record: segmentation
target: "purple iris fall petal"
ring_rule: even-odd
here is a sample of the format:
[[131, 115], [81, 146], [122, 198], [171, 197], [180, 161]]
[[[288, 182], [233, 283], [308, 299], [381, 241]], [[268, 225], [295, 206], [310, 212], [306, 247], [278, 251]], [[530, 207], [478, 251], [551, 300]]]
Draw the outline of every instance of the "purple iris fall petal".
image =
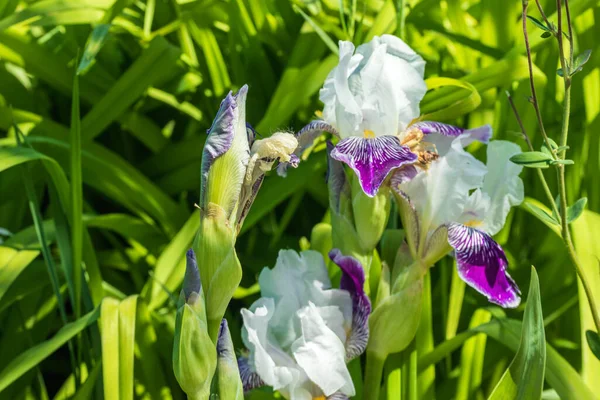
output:
[[418, 128], [424, 134], [438, 133], [444, 136], [452, 137], [456, 137], [463, 134], [469, 135], [473, 139], [485, 143], [489, 142], [492, 135], [492, 130], [490, 125], [485, 125], [477, 128], [467, 129], [460, 128], [455, 126], [433, 121], [420, 121], [411, 125], [410, 128]]
[[366, 348], [369, 336], [369, 330], [368, 319], [371, 312], [371, 304], [369, 299], [364, 290], [365, 274], [362, 266], [360, 262], [351, 256], [344, 256], [339, 249], [332, 249], [329, 253], [330, 258], [342, 271], [342, 275], [340, 283], [340, 289], [348, 291], [351, 296], [353, 305], [352, 328], [346, 342], [346, 359], [349, 361], [363, 353]]
[[371, 197], [375, 196], [379, 188], [389, 173], [394, 169], [406, 164], [414, 163], [418, 159], [417, 155], [411, 152], [409, 148], [401, 145], [397, 137], [393, 136], [382, 136], [373, 138], [350, 137], [342, 140], [338, 143], [331, 153], [332, 158], [345, 163], [353, 169], [357, 175], [364, 193]]
[[395, 170], [393, 174], [390, 182], [392, 187], [397, 189], [399, 185], [403, 184], [410, 181], [417, 175], [419, 171], [417, 169], [414, 165], [406, 165], [402, 167]]
[[516, 308], [520, 303], [520, 292], [516, 284], [506, 271], [508, 263], [503, 249], [488, 235], [480, 230], [456, 223], [447, 223], [448, 233], [448, 243], [454, 248], [459, 276], [468, 284], [487, 297], [489, 301], [506, 308]]
[[260, 377], [252, 368], [247, 357], [242, 356], [237, 359], [240, 376], [243, 386], [244, 393], [245, 393], [253, 389], [265, 386], [264, 381]]

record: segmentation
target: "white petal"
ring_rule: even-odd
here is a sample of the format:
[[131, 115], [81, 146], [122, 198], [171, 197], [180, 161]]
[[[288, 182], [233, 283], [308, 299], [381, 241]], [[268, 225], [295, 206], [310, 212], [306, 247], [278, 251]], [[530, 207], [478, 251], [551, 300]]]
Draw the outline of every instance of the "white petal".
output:
[[488, 172], [484, 178], [483, 187], [483, 192], [489, 196], [491, 203], [484, 222], [483, 230], [492, 235], [496, 234], [503, 226], [511, 207], [521, 204], [524, 198], [523, 181], [518, 177], [523, 167], [515, 164], [509, 161], [510, 157], [521, 152], [520, 146], [510, 142], [497, 140], [492, 142], [488, 145], [487, 154], [487, 162]]
[[269, 322], [273, 314], [274, 304], [273, 300], [268, 298], [262, 298], [253, 304], [252, 310], [242, 309], [241, 312], [244, 323], [242, 333], [242, 338], [246, 347], [250, 350], [249, 360], [254, 369], [265, 383], [271, 386], [276, 390], [283, 388], [289, 385], [297, 385], [298, 381], [307, 379], [292, 358], [288, 355], [275, 343], [270, 339], [269, 328]]
[[296, 360], [310, 378], [323, 392], [327, 396], [339, 391], [350, 396], [355, 394], [353, 383], [345, 363], [345, 351], [344, 344], [332, 330], [328, 328], [315, 305], [310, 302], [309, 306], [299, 312], [303, 335], [293, 344], [293, 353]]
[[275, 268], [271, 269], [266, 268], [260, 273], [259, 280], [262, 296], [275, 299], [276, 306], [270, 323], [277, 340], [283, 348], [288, 348], [300, 334], [300, 328], [298, 318], [291, 318], [299, 309], [307, 305], [309, 301], [314, 300], [323, 290], [330, 289], [331, 285], [324, 260], [321, 254], [315, 251], [304, 251], [299, 254], [292, 250], [280, 250]]
[[444, 223], [456, 221], [461, 217], [471, 190], [481, 187], [483, 178], [487, 171], [485, 165], [463, 150], [460, 138], [456, 138], [446, 155], [433, 162], [428, 170], [420, 172], [409, 182], [400, 185], [400, 189], [406, 193], [416, 208], [420, 221], [422, 233], [425, 235]]

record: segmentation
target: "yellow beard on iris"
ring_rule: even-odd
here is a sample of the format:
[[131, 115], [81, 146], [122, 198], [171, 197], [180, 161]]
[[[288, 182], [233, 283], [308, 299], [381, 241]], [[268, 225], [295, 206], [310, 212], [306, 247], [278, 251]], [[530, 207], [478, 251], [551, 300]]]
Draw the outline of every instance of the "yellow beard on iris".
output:
[[364, 136], [364, 138], [374, 138], [376, 137], [374, 132], [371, 130], [364, 130], [363, 134]]
[[475, 228], [479, 227], [483, 225], [483, 221], [474, 219], [468, 221], [463, 225], [470, 227]]

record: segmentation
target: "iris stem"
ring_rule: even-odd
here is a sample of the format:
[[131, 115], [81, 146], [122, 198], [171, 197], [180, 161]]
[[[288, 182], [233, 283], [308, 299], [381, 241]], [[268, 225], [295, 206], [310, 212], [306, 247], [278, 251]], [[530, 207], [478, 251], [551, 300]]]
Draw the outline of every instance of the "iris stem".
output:
[[364, 392], [364, 400], [378, 400], [381, 386], [383, 369], [386, 357], [367, 350]]

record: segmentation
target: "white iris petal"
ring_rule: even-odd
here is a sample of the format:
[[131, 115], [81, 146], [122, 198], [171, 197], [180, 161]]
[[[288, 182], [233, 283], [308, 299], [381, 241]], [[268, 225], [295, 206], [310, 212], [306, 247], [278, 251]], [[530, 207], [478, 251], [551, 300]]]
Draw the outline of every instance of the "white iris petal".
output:
[[387, 34], [381, 37], [374, 37], [371, 42], [359, 46], [354, 55], [354, 46], [349, 42], [340, 41], [340, 62], [328, 76], [320, 93], [320, 98], [324, 105], [323, 116], [326, 122], [337, 128], [342, 138], [353, 136], [363, 136], [367, 130], [376, 136], [395, 135], [404, 130], [411, 121], [419, 116], [419, 104], [427, 89], [423, 78], [425, 61], [399, 38]]
[[264, 382], [282, 393], [284, 397], [296, 400], [331, 394], [340, 391], [348, 395], [354, 395], [354, 388], [346, 364], [346, 333], [352, 322], [352, 299], [346, 290], [332, 289], [325, 263], [320, 253], [313, 251], [304, 251], [299, 254], [291, 250], [281, 250], [274, 269], [265, 268], [261, 273], [259, 279], [262, 297], [253, 304], [250, 310], [242, 309], [244, 324], [242, 337], [250, 353], [248, 358], [251, 366]]
[[400, 189], [406, 193], [413, 203], [419, 216], [422, 231], [425, 235], [445, 223], [457, 221], [462, 215], [471, 190], [481, 187], [487, 170], [486, 166], [464, 150], [460, 137], [453, 141], [451, 148], [446, 155], [433, 162], [428, 170], [420, 172], [414, 179], [401, 185]]

